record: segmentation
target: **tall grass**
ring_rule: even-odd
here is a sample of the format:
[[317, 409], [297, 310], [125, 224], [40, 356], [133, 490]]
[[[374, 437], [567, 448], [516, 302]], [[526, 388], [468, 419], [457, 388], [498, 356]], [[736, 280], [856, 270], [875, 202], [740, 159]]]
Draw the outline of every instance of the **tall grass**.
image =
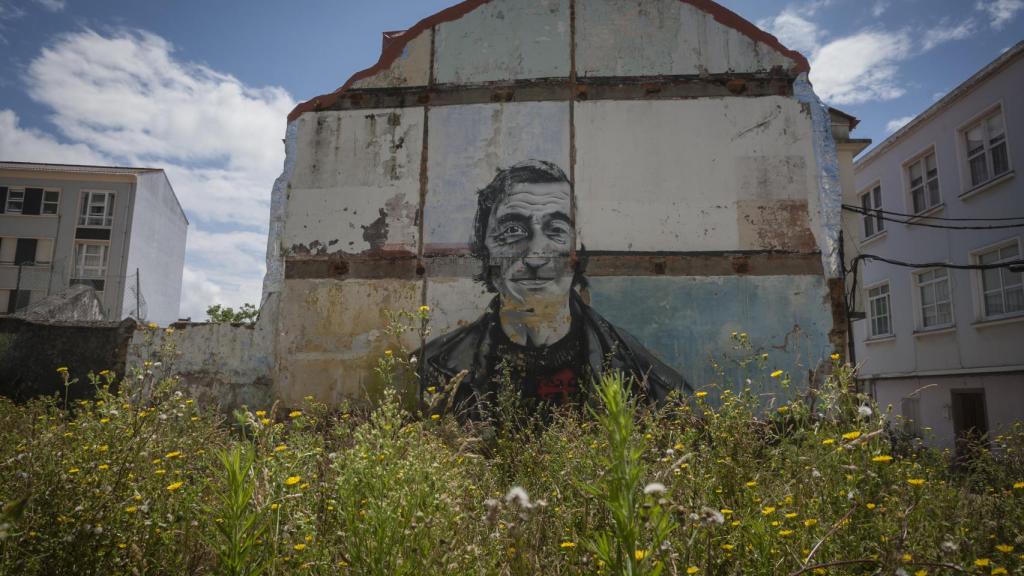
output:
[[[766, 410], [760, 394], [720, 390], [656, 410], [628, 396], [620, 375], [608, 375], [597, 387], [594, 411], [560, 410], [540, 420], [518, 412], [513, 402], [496, 411], [498, 423], [461, 423], [450, 417], [422, 416], [389, 391], [374, 408], [330, 410], [312, 398], [286, 411], [277, 406], [246, 408], [231, 420], [203, 409], [181, 392], [167, 365], [149, 364], [122, 378], [108, 373], [74, 385], [95, 387], [95, 399], [64, 404], [64, 397], [38, 399], [22, 404], [0, 401], [0, 574], [557, 574], [1018, 574], [1024, 567], [1024, 425], [992, 440], [969, 466], [953, 466], [952, 457], [892, 435], [883, 410], [852, 390], [852, 369], [836, 359], [832, 376], [815, 392]], [[410, 358], [396, 350], [381, 366], [395, 387]], [[765, 372], [751, 386], [770, 385], [772, 377]]]

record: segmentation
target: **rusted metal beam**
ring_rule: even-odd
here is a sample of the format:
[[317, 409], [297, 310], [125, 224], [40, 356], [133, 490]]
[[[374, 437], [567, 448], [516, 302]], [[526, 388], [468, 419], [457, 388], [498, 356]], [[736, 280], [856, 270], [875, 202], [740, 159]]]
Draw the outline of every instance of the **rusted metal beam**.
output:
[[[580, 253], [576, 256], [585, 264], [586, 275], [593, 277], [648, 276], [735, 276], [811, 275], [819, 276], [823, 274], [820, 254], [816, 252], [738, 251], [734, 252], [628, 253], [603, 252], [595, 253]], [[481, 261], [468, 254], [427, 255], [419, 259], [408, 253], [393, 255], [349, 255], [337, 253], [329, 255], [289, 256], [285, 263], [285, 277], [289, 279], [329, 278], [340, 279], [414, 279], [424, 277], [471, 277], [481, 272]]]
[[608, 100], [663, 100], [717, 97], [737, 97], [788, 96], [792, 94], [792, 82], [788, 77], [778, 75], [738, 74], [713, 74], [709, 75], [684, 75], [641, 77], [585, 77], [534, 79], [465, 85], [439, 84], [430, 86], [398, 88], [350, 89], [339, 95], [328, 105], [317, 107], [317, 111], [412, 107], [428, 105], [443, 106], [488, 103], [517, 102]]

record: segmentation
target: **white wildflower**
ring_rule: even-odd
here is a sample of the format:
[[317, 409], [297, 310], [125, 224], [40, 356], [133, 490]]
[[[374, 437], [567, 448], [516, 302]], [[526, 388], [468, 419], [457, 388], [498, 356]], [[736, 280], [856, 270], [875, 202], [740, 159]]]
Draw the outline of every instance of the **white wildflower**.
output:
[[509, 490], [505, 497], [506, 503], [512, 503], [514, 502], [522, 508], [527, 509], [532, 508], [533, 506], [527, 493], [522, 487], [515, 486]]
[[865, 419], [871, 417], [872, 411], [870, 407], [866, 405], [862, 405], [858, 407], [858, 418]]
[[666, 491], [666, 487], [661, 483], [656, 482], [652, 482], [645, 486], [643, 491], [645, 495], [651, 495], [658, 494], [662, 493]]

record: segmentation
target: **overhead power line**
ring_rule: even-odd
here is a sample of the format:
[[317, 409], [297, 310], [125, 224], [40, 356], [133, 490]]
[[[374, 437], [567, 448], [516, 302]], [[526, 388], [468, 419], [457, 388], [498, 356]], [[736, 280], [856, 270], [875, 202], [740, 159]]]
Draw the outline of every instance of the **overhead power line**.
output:
[[851, 260], [849, 271], [856, 273], [857, 263], [862, 260], [875, 260], [898, 266], [912, 268], [944, 268], [966, 270], [983, 270], [1003, 268], [1009, 268], [1024, 265], [1024, 259], [1011, 260], [989, 264], [954, 264], [939, 262], [912, 263], [894, 259], [872, 254], [859, 254]]
[[845, 204], [841, 206], [847, 210], [862, 213], [869, 212], [873, 214], [878, 213], [887, 215], [911, 218], [926, 218], [930, 220], [949, 221], [1007, 221], [1024, 220], [1024, 216], [988, 218], [983, 217], [973, 218], [955, 218], [932, 216], [922, 216], [915, 214], [911, 214], [903, 213], [881, 209], [865, 209], [860, 206]]
[[995, 229], [1024, 228], [1024, 222], [1009, 224], [985, 225], [951, 225], [939, 224], [888, 217], [878, 213], [883, 211], [871, 209], [866, 210], [862, 208], [847, 205], [843, 205], [843, 209], [848, 211], [857, 213], [886, 221], [914, 226], [945, 229], [960, 230], [986, 230]]

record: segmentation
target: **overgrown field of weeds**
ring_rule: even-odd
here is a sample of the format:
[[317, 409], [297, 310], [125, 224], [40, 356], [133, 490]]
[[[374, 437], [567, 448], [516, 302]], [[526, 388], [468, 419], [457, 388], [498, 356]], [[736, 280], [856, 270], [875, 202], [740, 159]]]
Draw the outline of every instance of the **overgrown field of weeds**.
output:
[[[893, 435], [882, 410], [851, 390], [852, 369], [835, 357], [833, 373], [819, 389], [779, 406], [750, 391], [732, 392], [707, 385], [691, 399], [655, 411], [627, 396], [622, 379], [611, 374], [596, 386], [594, 408], [530, 418], [505, 394], [491, 423], [461, 424], [451, 417], [421, 417], [388, 394], [372, 409], [330, 411], [313, 398], [286, 413], [274, 406], [253, 407], [228, 418], [205, 409], [179, 391], [169, 363], [145, 365], [125, 377], [105, 372], [78, 383], [62, 372], [68, 386], [95, 386], [95, 400], [67, 403], [60, 397], [0, 405], [0, 496], [5, 504], [0, 529], [0, 573], [13, 575], [210, 574], [631, 574], [767, 575], [786, 574], [1018, 574], [1024, 572], [1024, 426], [979, 448], [973, 461], [953, 466], [950, 457]], [[391, 354], [381, 360], [381, 374], [392, 380], [403, 355]]]

